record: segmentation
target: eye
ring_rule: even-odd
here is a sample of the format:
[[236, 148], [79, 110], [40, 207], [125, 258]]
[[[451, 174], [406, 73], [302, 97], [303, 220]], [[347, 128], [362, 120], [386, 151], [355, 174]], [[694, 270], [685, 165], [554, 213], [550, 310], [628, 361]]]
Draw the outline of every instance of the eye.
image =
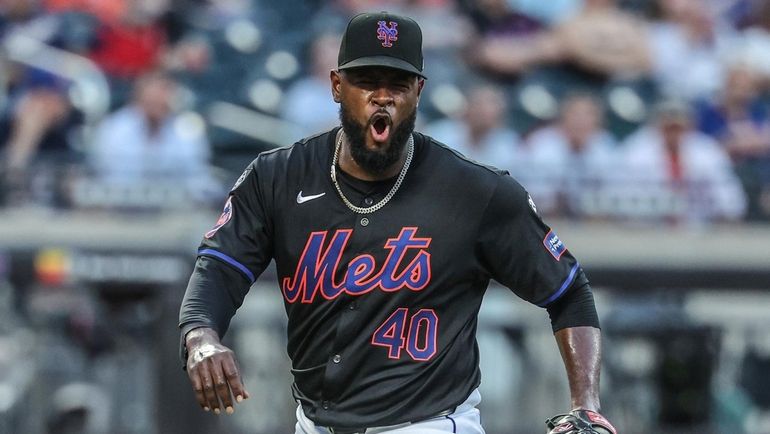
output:
[[409, 84], [406, 82], [398, 82], [393, 84], [393, 88], [400, 91], [405, 92], [409, 90], [410, 88]]
[[375, 81], [369, 78], [359, 78], [353, 82], [355, 83], [354, 84], [360, 87], [366, 88], [370, 88], [374, 86], [376, 83]]

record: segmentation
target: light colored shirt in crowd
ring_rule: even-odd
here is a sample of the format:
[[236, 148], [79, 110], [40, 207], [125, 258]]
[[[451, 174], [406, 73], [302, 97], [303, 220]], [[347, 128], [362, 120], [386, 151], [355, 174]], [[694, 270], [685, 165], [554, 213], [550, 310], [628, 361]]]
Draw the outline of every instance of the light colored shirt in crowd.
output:
[[520, 137], [514, 130], [503, 127], [499, 127], [491, 130], [476, 144], [471, 144], [471, 138], [468, 126], [461, 121], [450, 119], [443, 119], [427, 125], [425, 129], [425, 133], [437, 140], [455, 149], [468, 158], [478, 162], [514, 173], [524, 157], [520, 142]]
[[542, 212], [548, 213], [558, 211], [558, 207], [568, 206], [571, 212], [586, 215], [595, 214], [595, 210], [591, 209], [591, 199], [600, 193], [616, 169], [617, 162], [616, 141], [607, 131], [598, 131], [590, 137], [579, 152], [571, 147], [565, 134], [558, 126], [550, 126], [534, 132], [527, 140], [527, 148], [529, 152], [529, 164], [521, 168], [518, 179], [528, 190]]
[[127, 106], [106, 117], [97, 128], [91, 148], [91, 164], [99, 179], [110, 184], [123, 185], [151, 182], [177, 182], [192, 195], [216, 188], [209, 166], [210, 148], [205, 132], [205, 126], [202, 120], [192, 113], [169, 116], [154, 134], [150, 134], [146, 119], [140, 110], [133, 106]]
[[726, 29], [720, 27], [715, 29], [715, 34], [713, 40], [709, 42], [702, 42], [692, 41], [684, 27], [675, 23], [667, 22], [650, 23], [648, 34], [652, 55], [654, 74], [663, 94], [688, 100], [711, 97], [717, 93], [723, 83], [725, 74], [723, 58], [732, 40], [732, 34]]
[[737, 219], [743, 216], [746, 208], [745, 193], [734, 171], [727, 153], [714, 139], [695, 130], [685, 133], [680, 146], [679, 167], [681, 175], [679, 182], [672, 175], [672, 164], [664, 144], [662, 135], [657, 129], [647, 126], [629, 136], [624, 145], [623, 167], [619, 172], [624, 178], [615, 184], [620, 198], [619, 208], [637, 217], [662, 217], [693, 222], [721, 219]]
[[331, 98], [329, 80], [323, 81], [311, 76], [298, 81], [290, 87], [284, 99], [282, 110], [282, 117], [293, 124], [302, 131], [297, 132], [297, 139], [329, 130], [333, 127], [339, 125], [339, 105]]
[[770, 79], [770, 32], [760, 27], [750, 27], [737, 36], [734, 40], [729, 53], [726, 57], [726, 61], [730, 63], [739, 63], [748, 66], [756, 72], [762, 75], [765, 80]]

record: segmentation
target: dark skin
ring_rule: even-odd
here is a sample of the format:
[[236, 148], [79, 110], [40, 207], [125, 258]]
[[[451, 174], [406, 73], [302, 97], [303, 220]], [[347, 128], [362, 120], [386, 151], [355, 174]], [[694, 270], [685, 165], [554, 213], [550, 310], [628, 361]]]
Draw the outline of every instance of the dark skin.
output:
[[232, 414], [234, 410], [234, 403], [249, 398], [249, 394], [244, 387], [236, 359], [233, 351], [221, 344], [219, 335], [214, 329], [204, 327], [191, 330], [185, 337], [186, 348], [188, 349], [187, 370], [191, 382], [199, 405], [206, 411], [213, 410], [215, 414], [220, 415], [222, 406], [227, 414]]
[[[335, 101], [345, 105], [359, 124], [366, 125], [376, 113], [387, 112], [387, 120], [391, 131], [401, 124], [417, 106], [425, 81], [416, 75], [392, 69], [377, 67], [363, 67], [344, 71], [331, 71], [330, 75], [332, 94]], [[228, 415], [234, 412], [234, 403], [250, 397], [243, 383], [233, 351], [221, 344], [219, 334], [211, 328], [201, 327], [191, 331], [184, 337], [188, 351], [187, 370], [199, 405], [206, 411], [213, 410], [215, 414], [220, 414], [223, 408]], [[572, 408], [599, 411], [600, 331], [592, 327], [574, 327], [557, 331], [555, 337], [566, 367], [570, 387]], [[397, 175], [403, 166], [405, 158], [404, 151], [399, 160], [382, 173], [376, 174], [367, 171], [353, 159], [348, 142], [343, 139], [339, 162], [340, 168], [351, 176], [368, 181], [387, 179]], [[367, 132], [365, 140], [366, 150], [373, 152], [384, 152], [391, 145], [390, 136], [385, 140], [378, 140], [374, 132]]]
[[[387, 112], [387, 118], [391, 133], [416, 108], [424, 85], [424, 80], [413, 74], [394, 69], [378, 67], [362, 67], [341, 71], [333, 70], [330, 74], [332, 94], [335, 102], [343, 104], [349, 109], [358, 123], [365, 125], [377, 113]], [[403, 151], [400, 159], [382, 174], [373, 174], [358, 165], [351, 155], [349, 143], [343, 140], [339, 161], [340, 168], [350, 175], [359, 179], [370, 181], [388, 179], [398, 174], [404, 164], [405, 156]], [[365, 144], [367, 151], [383, 153], [391, 144], [392, 133], [385, 142], [377, 141], [372, 133], [367, 133]]]
[[600, 412], [599, 386], [601, 357], [601, 335], [599, 329], [592, 327], [572, 327], [559, 330], [554, 334], [566, 369], [569, 383], [572, 410], [582, 409]]

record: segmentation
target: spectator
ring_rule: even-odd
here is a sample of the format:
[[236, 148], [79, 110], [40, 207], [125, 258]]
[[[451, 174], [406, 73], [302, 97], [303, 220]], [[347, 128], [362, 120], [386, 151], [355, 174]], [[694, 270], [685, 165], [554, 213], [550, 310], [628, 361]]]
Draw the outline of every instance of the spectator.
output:
[[93, 41], [84, 54], [96, 64], [107, 77], [110, 87], [110, 107], [113, 109], [124, 104], [129, 99], [133, 83], [138, 77], [165, 65], [171, 56], [172, 46], [165, 18], [170, 8], [170, 0], [137, 1], [129, 0], [45, 0], [49, 9], [55, 11], [69, 11], [89, 15], [93, 18]]
[[770, 44], [770, 2], [764, 1], [758, 1], [753, 3], [752, 18], [747, 28], [743, 30], [736, 42], [736, 45], [731, 47], [732, 55], [737, 59], [731, 59], [744, 63], [757, 73], [760, 80], [760, 85], [763, 91], [770, 89]]
[[515, 172], [523, 157], [518, 134], [505, 125], [506, 105], [500, 89], [492, 84], [474, 86], [468, 93], [466, 108], [459, 119], [446, 119], [440, 120], [426, 126], [426, 133], [441, 142], [455, 144], [459, 152], [471, 159], [503, 169]]
[[475, 35], [470, 38], [470, 48], [467, 52], [467, 61], [477, 68], [500, 75], [518, 76], [532, 63], [543, 60], [540, 56], [555, 50], [548, 44], [552, 41], [545, 35], [543, 23], [537, 19], [514, 9], [508, 0], [469, 0], [462, 3], [476, 30]]
[[126, 12], [128, 5], [127, 0], [41, 0], [47, 10], [51, 12], [79, 11], [91, 14], [103, 22], [118, 22]]
[[[40, 163], [44, 164], [49, 160], [55, 160], [60, 164], [75, 159], [73, 133], [82, 121], [82, 116], [71, 105], [67, 95], [69, 83], [52, 72], [9, 61], [2, 61], [2, 85], [6, 87], [0, 91], [6, 98], [0, 106], [0, 179], [8, 202], [21, 203], [30, 199], [28, 188], [33, 176], [42, 175], [54, 175], [52, 165], [43, 170], [32, 170]], [[61, 45], [63, 28], [57, 17], [45, 14], [38, 1], [16, 0], [7, 0], [0, 5], [0, 35], [6, 43], [17, 38], [28, 38], [52, 45]]]
[[551, 29], [540, 33], [523, 41], [517, 38], [498, 39], [485, 41], [477, 51], [475, 59], [480, 65], [495, 72], [515, 75], [537, 66], [559, 63], [571, 65], [581, 71], [598, 76], [603, 79], [614, 78], [636, 78], [646, 76], [651, 70], [650, 55], [643, 23], [635, 16], [621, 10], [616, 4], [615, 0], [586, 0], [581, 12]]
[[511, 4], [513, 9], [525, 15], [535, 18], [548, 25], [556, 24], [567, 20], [580, 11], [581, 4], [581, 0], [552, 0], [545, 2], [538, 0], [506, 0]]
[[571, 216], [592, 215], [597, 212], [589, 208], [592, 202], [584, 199], [597, 197], [617, 167], [617, 146], [614, 139], [603, 127], [603, 110], [601, 102], [592, 94], [578, 93], [567, 96], [562, 104], [558, 121], [554, 124], [533, 133], [526, 142], [530, 155], [527, 175], [521, 179], [536, 201], [541, 212], [566, 214]]
[[649, 47], [646, 42], [646, 31], [642, 21], [635, 16], [620, 9], [615, 0], [585, 0], [583, 11], [556, 28], [556, 35], [565, 60], [569, 63], [585, 71], [607, 77], [635, 78], [647, 75], [651, 67]]
[[513, 7], [508, 0], [467, 0], [460, 2], [463, 6], [465, 12], [471, 20], [480, 36], [489, 38], [522, 36], [531, 34], [542, 29], [543, 25], [540, 21]]
[[177, 82], [161, 72], [154, 72], [143, 76], [137, 80], [132, 101], [108, 117], [98, 126], [91, 150], [91, 163], [99, 178], [108, 184], [127, 185], [165, 181], [184, 184], [182, 189], [193, 195], [210, 193], [214, 187], [208, 164], [210, 151], [202, 120], [189, 113], [185, 115], [176, 114], [174, 108], [178, 101]]
[[43, 157], [48, 153], [66, 153], [70, 152], [68, 132], [71, 125], [70, 119], [71, 107], [67, 98], [59, 88], [42, 84], [31, 84], [16, 101], [7, 121], [9, 128], [4, 130], [8, 135], [4, 146], [5, 150], [5, 169], [12, 171], [25, 171], [37, 156]]
[[649, 42], [651, 47], [655, 78], [663, 94], [690, 100], [713, 96], [722, 82], [724, 73], [722, 63], [722, 58], [731, 38], [732, 33], [728, 27], [718, 25], [712, 9], [695, 0], [657, 0], [660, 18], [650, 25]]
[[[426, 52], [440, 51], [451, 55], [453, 51], [464, 47], [467, 42], [467, 36], [472, 29], [472, 25], [470, 21], [465, 15], [461, 14], [452, 1], [448, 0], [412, 0], [410, 1], [400, 1], [401, 5], [395, 5], [391, 9], [396, 13], [404, 13], [419, 22], [423, 30], [423, 45]], [[426, 60], [426, 65], [430, 64]]]
[[167, 47], [165, 29], [161, 21], [162, 15], [170, 8], [169, 0], [161, 0], [150, 2], [137, 2], [125, 0], [47, 0], [47, 7], [55, 11], [75, 10], [91, 14], [99, 20], [96, 45], [89, 55], [107, 74], [114, 77], [134, 79], [140, 75], [153, 69], [159, 65]]
[[770, 114], [766, 102], [760, 97], [758, 76], [752, 68], [742, 64], [732, 65], [728, 70], [726, 81], [718, 99], [712, 103], [702, 103], [699, 108], [698, 125], [702, 131], [720, 141], [732, 158], [737, 172], [741, 178], [749, 199], [749, 217], [770, 217], [770, 206], [763, 207], [761, 198], [766, 195], [770, 195]]
[[309, 51], [309, 75], [297, 81], [289, 88], [283, 102], [282, 117], [298, 126], [301, 131], [297, 131], [297, 137], [302, 137], [331, 128], [339, 123], [339, 106], [330, 97], [329, 75], [331, 70], [336, 68], [340, 37], [332, 34], [325, 34], [313, 40]]
[[624, 182], [618, 185], [619, 191], [625, 191], [627, 203], [643, 204], [631, 211], [636, 216], [664, 217], [676, 222], [685, 221], [737, 220], [743, 216], [746, 204], [745, 195], [733, 170], [727, 152], [712, 138], [694, 129], [692, 111], [687, 104], [678, 100], [670, 100], [659, 103], [652, 121], [628, 138], [625, 144], [625, 153], [622, 171]]

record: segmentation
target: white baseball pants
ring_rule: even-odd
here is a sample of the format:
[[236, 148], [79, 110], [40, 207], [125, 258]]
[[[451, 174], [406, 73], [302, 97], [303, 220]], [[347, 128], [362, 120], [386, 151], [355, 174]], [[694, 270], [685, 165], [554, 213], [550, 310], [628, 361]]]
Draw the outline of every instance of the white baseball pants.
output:
[[[456, 408], [454, 412], [417, 422], [410, 422], [393, 426], [371, 427], [367, 429], [364, 434], [485, 434], [480, 422], [480, 414], [476, 406], [481, 402], [481, 396], [477, 388], [469, 396], [466, 400]], [[327, 428], [316, 426], [311, 420], [306, 417], [300, 405], [296, 410], [297, 421], [295, 428], [295, 434], [335, 434]]]

